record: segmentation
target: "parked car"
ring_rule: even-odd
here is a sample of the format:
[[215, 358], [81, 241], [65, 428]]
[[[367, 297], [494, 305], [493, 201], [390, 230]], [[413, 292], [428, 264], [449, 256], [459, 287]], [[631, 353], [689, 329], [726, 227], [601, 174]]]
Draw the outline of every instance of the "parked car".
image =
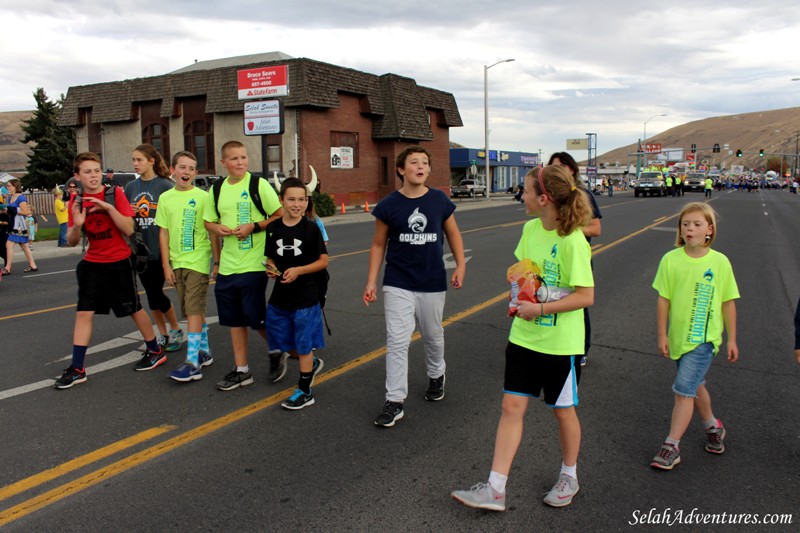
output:
[[641, 172], [635, 181], [634, 192], [635, 197], [651, 195], [649, 196], [666, 196], [667, 192], [663, 175], [659, 172]]
[[451, 188], [451, 197], [457, 197], [461, 196], [474, 197], [477, 195], [481, 196], [485, 195], [486, 187], [484, 183], [478, 180], [466, 179], [460, 181], [459, 185]]

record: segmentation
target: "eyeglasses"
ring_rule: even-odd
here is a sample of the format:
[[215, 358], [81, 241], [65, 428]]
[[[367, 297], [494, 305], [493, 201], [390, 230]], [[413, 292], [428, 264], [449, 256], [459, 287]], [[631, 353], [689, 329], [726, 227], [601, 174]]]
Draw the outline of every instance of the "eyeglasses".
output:
[[70, 185], [69, 184], [68, 188], [74, 189], [78, 187], [75, 185]]

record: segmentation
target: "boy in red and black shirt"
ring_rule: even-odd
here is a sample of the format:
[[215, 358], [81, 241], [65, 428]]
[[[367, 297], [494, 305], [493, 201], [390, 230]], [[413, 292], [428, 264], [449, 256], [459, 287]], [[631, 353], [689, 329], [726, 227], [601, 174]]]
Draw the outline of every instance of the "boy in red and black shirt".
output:
[[135, 370], [150, 370], [167, 358], [158, 345], [150, 319], [142, 308], [138, 297], [135, 272], [131, 257], [131, 249], [123, 236], [130, 236], [134, 230], [132, 209], [122, 190], [115, 188], [114, 204], [105, 201], [105, 188], [102, 182], [101, 161], [95, 153], [85, 152], [77, 155], [73, 163], [75, 179], [81, 183], [84, 194], [72, 196], [69, 203], [69, 217], [67, 239], [68, 246], [75, 247], [80, 241], [83, 232], [89, 241], [89, 249], [76, 269], [79, 293], [73, 339], [73, 351], [71, 364], [55, 382], [55, 389], [64, 389], [87, 380], [84, 361], [93, 326], [94, 314], [108, 314], [111, 309], [117, 317], [131, 316], [146, 342], [146, 347], [141, 361], [136, 364]]

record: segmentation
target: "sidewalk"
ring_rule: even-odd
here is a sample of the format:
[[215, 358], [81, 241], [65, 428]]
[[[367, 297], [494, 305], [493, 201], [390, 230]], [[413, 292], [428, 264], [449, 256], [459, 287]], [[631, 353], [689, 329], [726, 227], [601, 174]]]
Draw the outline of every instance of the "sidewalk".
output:
[[[457, 207], [456, 213], [467, 210], [478, 209], [503, 205], [517, 205], [512, 194], [497, 193], [488, 200], [481, 198], [470, 198], [452, 199]], [[74, 255], [79, 256], [83, 253], [80, 245], [70, 248], [59, 248], [55, 239], [45, 241], [35, 241], [32, 252], [35, 260]], [[364, 211], [363, 207], [350, 209], [344, 215], [339, 212], [331, 216], [322, 218], [325, 225], [338, 225], [359, 222], [369, 222], [374, 220], [372, 214]], [[15, 250], [15, 265], [22, 256], [21, 250]]]

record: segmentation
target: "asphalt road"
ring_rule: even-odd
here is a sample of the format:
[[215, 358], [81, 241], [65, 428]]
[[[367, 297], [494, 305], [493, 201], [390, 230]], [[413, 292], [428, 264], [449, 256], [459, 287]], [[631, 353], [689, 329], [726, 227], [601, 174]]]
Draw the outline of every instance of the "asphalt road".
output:
[[[342, 216], [328, 224], [331, 280], [327, 312], [333, 334], [319, 354], [326, 366], [315, 386], [316, 405], [295, 413], [278, 407], [298, 378], [295, 364], [280, 384], [265, 383], [268, 364], [261, 338], [251, 334], [251, 363], [256, 383], [226, 394], [213, 388], [232, 365], [227, 331], [212, 324], [210, 334], [215, 361], [201, 381], [177, 385], [165, 375], [184, 358], [180, 351], [164, 366], [146, 374], [131, 371], [140, 347], [132, 320], [97, 317], [88, 383], [56, 392], [50, 383], [68, 363], [76, 293], [73, 271], [78, 254], [39, 259], [39, 275], [14, 274], [0, 283], [0, 351], [5, 371], [0, 374], [0, 450], [0, 528], [4, 531], [535, 531], [621, 531], [635, 523], [655, 531], [666, 529], [657, 517], [696, 514], [792, 514], [793, 525], [743, 525], [740, 531], [796, 531], [799, 520], [800, 454], [800, 367], [794, 363], [792, 317], [800, 290], [798, 232], [800, 197], [779, 191], [758, 193], [714, 193], [713, 205], [720, 215], [716, 248], [731, 259], [742, 297], [738, 304], [740, 361], [732, 365], [717, 357], [707, 378], [716, 413], [728, 427], [727, 452], [719, 457], [703, 452], [703, 431], [696, 420], [682, 442], [683, 463], [671, 472], [654, 471], [647, 465], [667, 433], [672, 405], [673, 364], [656, 354], [655, 293], [650, 286], [660, 257], [673, 246], [677, 212], [685, 201], [703, 199], [698, 193], [681, 198], [634, 198], [630, 191], [598, 199], [603, 212], [603, 235], [593, 241], [597, 299], [591, 311], [594, 343], [579, 388], [583, 439], [578, 468], [581, 490], [569, 508], [547, 508], [540, 500], [556, 479], [560, 464], [557, 426], [548, 408], [532, 401], [521, 446], [511, 472], [506, 513], [480, 512], [452, 502], [449, 492], [487, 479], [500, 405], [504, 351], [510, 322], [505, 313], [505, 273], [526, 217], [520, 205], [504, 199], [478, 210], [465, 199], [456, 213], [469, 255], [465, 288], [448, 292], [446, 308], [447, 394], [443, 402], [424, 402], [426, 380], [420, 343], [413, 343], [407, 415], [392, 429], [379, 429], [371, 423], [383, 404], [385, 336], [381, 301], [367, 308], [361, 301], [373, 226], [369, 221], [342, 224]], [[211, 290], [208, 317], [217, 316]], [[700, 529], [683, 523], [670, 530]]]

